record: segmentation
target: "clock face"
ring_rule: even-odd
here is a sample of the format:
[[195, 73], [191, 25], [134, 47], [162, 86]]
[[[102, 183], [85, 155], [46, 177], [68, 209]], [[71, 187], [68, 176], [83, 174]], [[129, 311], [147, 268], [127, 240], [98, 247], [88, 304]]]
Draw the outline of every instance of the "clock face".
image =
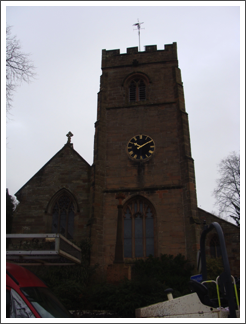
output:
[[155, 148], [155, 144], [153, 140], [150, 136], [141, 134], [143, 135], [137, 135], [135, 136], [131, 139], [130, 140], [127, 145], [127, 151], [129, 156], [133, 159], [139, 161], [143, 161], [148, 159], [153, 155]]

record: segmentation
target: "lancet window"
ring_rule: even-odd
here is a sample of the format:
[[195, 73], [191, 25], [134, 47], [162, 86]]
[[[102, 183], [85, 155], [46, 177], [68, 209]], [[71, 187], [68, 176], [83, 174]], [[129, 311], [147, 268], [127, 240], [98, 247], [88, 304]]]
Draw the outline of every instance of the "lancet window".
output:
[[59, 197], [54, 205], [52, 213], [52, 232], [55, 233], [59, 233], [65, 236], [66, 238], [71, 239], [73, 238], [74, 230], [74, 207], [73, 202], [70, 196], [65, 192]]

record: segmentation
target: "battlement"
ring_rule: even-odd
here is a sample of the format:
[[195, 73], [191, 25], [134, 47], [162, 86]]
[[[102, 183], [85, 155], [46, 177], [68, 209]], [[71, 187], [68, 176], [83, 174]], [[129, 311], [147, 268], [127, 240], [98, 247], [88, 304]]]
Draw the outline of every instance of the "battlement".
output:
[[113, 67], [124, 65], [132, 65], [133, 60], [139, 64], [146, 63], [146, 62], [151, 63], [161, 61], [170, 61], [177, 60], [177, 43], [175, 42], [172, 44], [168, 44], [164, 45], [164, 50], [157, 50], [157, 45], [149, 45], [145, 46], [145, 51], [139, 51], [137, 47], [133, 47], [127, 48], [126, 53], [120, 53], [120, 49], [108, 50], [102, 49], [102, 68]]

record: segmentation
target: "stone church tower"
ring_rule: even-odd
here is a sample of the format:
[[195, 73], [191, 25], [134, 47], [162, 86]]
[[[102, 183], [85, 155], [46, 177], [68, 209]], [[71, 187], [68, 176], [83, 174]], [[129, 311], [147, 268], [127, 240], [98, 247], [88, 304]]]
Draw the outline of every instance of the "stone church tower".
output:
[[[194, 163], [191, 153], [188, 117], [185, 107], [182, 81], [177, 56], [177, 44], [165, 45], [164, 50], [157, 50], [156, 46], [146, 46], [144, 52], [139, 52], [137, 47], [128, 48], [126, 54], [120, 54], [119, 50], [102, 50], [102, 74], [98, 96], [97, 119], [95, 126], [94, 149], [94, 161], [92, 167], [76, 152], [71, 141], [72, 132], [67, 133], [68, 141], [15, 195], [20, 202], [14, 214], [13, 220], [12, 233], [60, 233], [68, 239], [79, 243], [83, 239], [91, 240], [91, 266], [98, 263], [107, 281], [117, 281], [125, 277], [131, 278], [131, 261], [140, 258], [145, 258], [151, 255], [157, 257], [162, 254], [175, 255], [181, 253], [196, 266], [203, 221], [219, 222], [224, 230], [230, 263], [234, 274], [238, 275], [240, 258], [239, 251], [239, 228], [197, 207]], [[218, 238], [212, 233], [207, 249], [208, 255], [219, 256]]]
[[93, 169], [94, 202], [93, 217], [91, 236], [93, 244], [92, 253], [92, 264], [97, 262], [106, 268], [108, 264], [116, 264], [130, 258], [146, 257], [150, 254], [157, 256], [161, 254], [182, 254], [192, 261], [196, 262], [200, 231], [198, 224], [194, 163], [191, 154], [188, 118], [185, 108], [182, 80], [177, 57], [177, 44], [165, 45], [165, 50], [157, 50], [156, 46], [146, 46], [144, 52], [139, 52], [137, 47], [127, 49], [127, 54], [120, 54], [119, 50], [102, 50], [102, 70], [100, 91], [98, 95], [98, 104], [97, 119], [95, 126], [94, 161]]

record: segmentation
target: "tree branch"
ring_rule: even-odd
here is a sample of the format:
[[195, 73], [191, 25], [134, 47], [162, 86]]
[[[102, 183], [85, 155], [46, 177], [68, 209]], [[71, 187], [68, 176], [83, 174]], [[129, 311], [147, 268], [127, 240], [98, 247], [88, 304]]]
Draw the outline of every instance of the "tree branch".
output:
[[233, 152], [225, 159], [223, 159], [219, 165], [219, 169], [220, 177], [217, 181], [217, 187], [214, 191], [213, 194], [217, 200], [216, 203], [219, 207], [220, 213], [229, 213], [232, 218], [236, 221], [239, 227], [240, 221], [240, 156]]
[[16, 36], [11, 37], [11, 26], [7, 26], [6, 33], [6, 105], [7, 113], [11, 107], [11, 103], [13, 99], [13, 94], [17, 86], [23, 81], [29, 83], [33, 79], [34, 79], [36, 75], [35, 71], [35, 67], [29, 58], [30, 54], [22, 53], [21, 50], [21, 46], [19, 40], [16, 39]]

